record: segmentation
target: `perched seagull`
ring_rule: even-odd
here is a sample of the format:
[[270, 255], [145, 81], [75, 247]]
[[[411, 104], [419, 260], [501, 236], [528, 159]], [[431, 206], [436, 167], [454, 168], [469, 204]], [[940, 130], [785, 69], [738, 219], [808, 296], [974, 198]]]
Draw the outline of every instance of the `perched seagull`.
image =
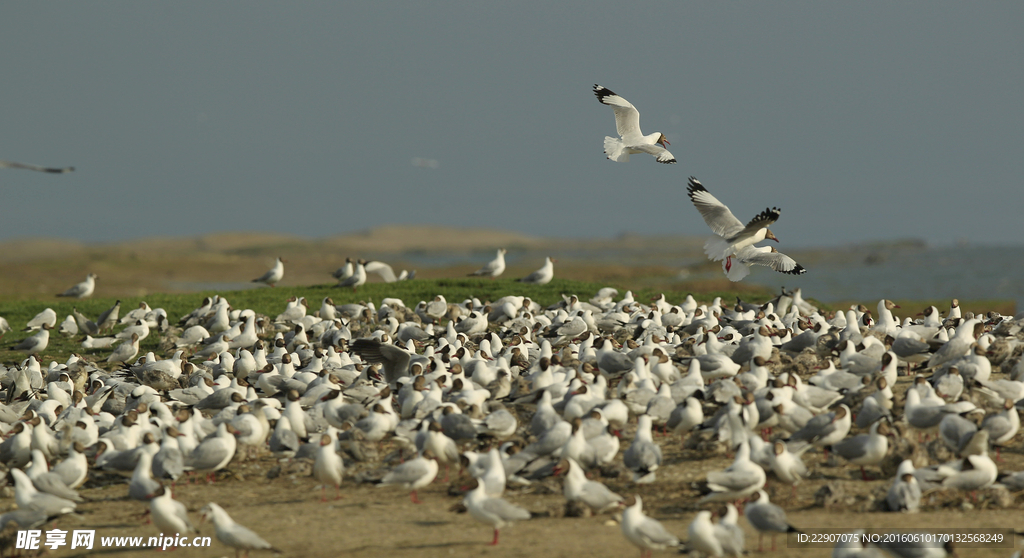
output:
[[81, 299], [89, 297], [93, 294], [95, 287], [95, 279], [99, 277], [94, 273], [89, 273], [85, 280], [71, 287], [62, 293], [56, 295], [59, 297], [71, 297]]
[[438, 464], [431, 450], [426, 450], [418, 456], [397, 466], [383, 477], [378, 486], [398, 484], [410, 490], [410, 500], [414, 503], [419, 504], [417, 490], [430, 484], [434, 479], [438, 471]]
[[563, 486], [563, 494], [567, 501], [584, 503], [598, 514], [618, 507], [623, 502], [623, 497], [615, 493], [599, 482], [587, 479], [583, 470], [573, 458], [565, 458], [555, 468], [555, 474], [567, 473]]
[[138, 354], [139, 348], [139, 335], [133, 332], [131, 338], [121, 343], [109, 356], [106, 363], [125, 363], [131, 360]]
[[187, 509], [184, 504], [173, 499], [170, 492], [161, 486], [154, 492], [154, 496], [150, 501], [150, 512], [153, 524], [166, 533], [198, 533], [198, 531], [188, 518]]
[[57, 317], [56, 313], [52, 308], [47, 308], [40, 312], [27, 322], [26, 326], [23, 331], [39, 330], [43, 324], [48, 324], [51, 328], [55, 326]]
[[604, 141], [604, 151], [608, 159], [618, 162], [627, 162], [630, 154], [648, 153], [656, 157], [657, 162], [671, 164], [676, 163], [676, 159], [665, 147], [670, 144], [665, 136], [660, 131], [645, 135], [641, 132], [639, 122], [639, 113], [633, 105], [623, 98], [605, 87], [595, 84], [593, 90], [599, 102], [612, 107], [615, 113], [616, 128], [620, 138], [606, 137]]
[[694, 519], [690, 524], [688, 528], [688, 546], [704, 555], [714, 557], [720, 557], [724, 555], [721, 543], [715, 535], [714, 525], [712, 522], [712, 512], [705, 510], [698, 512]]
[[[649, 555], [655, 550], [662, 550], [669, 547], [677, 547], [680, 543], [678, 537], [667, 531], [661, 523], [643, 513], [642, 500], [638, 494], [626, 501], [627, 506], [622, 515], [621, 527], [623, 535], [634, 545], [641, 549], [641, 556]], [[693, 536], [691, 532], [691, 541]]]
[[276, 283], [282, 279], [284, 274], [284, 263], [287, 261], [280, 257], [278, 257], [274, 266], [263, 275], [261, 277], [251, 280], [255, 283], [265, 283], [271, 287], [275, 287]]
[[768, 267], [778, 272], [788, 274], [797, 275], [805, 273], [806, 269], [790, 257], [780, 252], [774, 247], [767, 246], [763, 247], [748, 246], [736, 252], [731, 265], [731, 269], [725, 269], [729, 262], [728, 258], [723, 264], [727, 277], [734, 282], [740, 281], [749, 274], [751, 265], [759, 265]]
[[343, 280], [339, 281], [338, 287], [352, 287], [353, 291], [354, 291], [365, 283], [367, 279], [367, 271], [365, 267], [366, 260], [359, 259], [356, 264], [353, 274]]
[[918, 511], [922, 494], [921, 489], [914, 475], [915, 467], [910, 459], [902, 461], [898, 468], [897, 474], [887, 493], [886, 500], [889, 510], [895, 512], [903, 512], [914, 513]]
[[350, 257], [346, 257], [346, 262], [344, 266], [340, 267], [334, 272], [332, 273], [332, 277], [340, 281], [343, 281], [348, 278], [352, 276], [354, 272], [354, 265]]
[[203, 520], [210, 520], [214, 523], [217, 540], [226, 545], [236, 549], [236, 554], [240, 551], [267, 549], [277, 552], [272, 546], [253, 531], [237, 523], [218, 505], [214, 503], [208, 503], [200, 512]]
[[51, 325], [44, 323], [38, 332], [24, 339], [18, 344], [11, 347], [11, 350], [19, 351], [31, 355], [39, 353], [45, 350], [48, 344]]
[[55, 173], [66, 173], [74, 171], [76, 167], [66, 167], [62, 168], [46, 167], [28, 164], [0, 160], [0, 168], [9, 168], [31, 170], [40, 172]]
[[340, 499], [340, 486], [343, 477], [344, 465], [340, 456], [334, 450], [334, 440], [329, 434], [322, 434], [313, 467], [313, 475], [322, 485], [322, 501], [326, 501], [326, 488], [328, 484], [336, 486], [336, 499]]
[[801, 532], [788, 523], [785, 512], [782, 508], [769, 502], [767, 493], [763, 490], [758, 490], [751, 498], [745, 509], [744, 514], [750, 523], [759, 532], [758, 551], [763, 552], [762, 538], [765, 532], [771, 533], [772, 551], [776, 549], [775, 539], [776, 533]]
[[780, 213], [779, 208], [767, 208], [755, 217], [745, 226], [733, 215], [729, 208], [708, 192], [704, 186], [694, 177], [690, 177], [687, 190], [690, 198], [706, 223], [716, 235], [705, 243], [704, 252], [714, 261], [725, 260], [725, 268], [727, 275], [732, 269], [732, 258], [739, 252], [765, 239], [778, 240], [768, 227], [779, 219]]
[[504, 271], [506, 266], [504, 258], [506, 251], [503, 247], [497, 250], [496, 257], [486, 265], [474, 272], [469, 274], [469, 276], [478, 276], [489, 277], [493, 279], [501, 275]]
[[47, 493], [38, 491], [27, 474], [16, 468], [9, 471], [15, 481], [15, 499], [20, 509], [35, 509], [43, 511], [50, 517], [74, 512], [76, 506], [75, 502]]
[[484, 482], [474, 481], [477, 485], [464, 496], [463, 503], [470, 515], [478, 521], [491, 525], [494, 530], [494, 537], [490, 545], [498, 545], [499, 531], [502, 527], [510, 526], [516, 521], [529, 520], [532, 514], [527, 510], [511, 503], [499, 497], [491, 497], [486, 494]]
[[553, 278], [554, 272], [553, 265], [557, 260], [550, 257], [546, 257], [544, 266], [541, 268], [525, 277], [519, 279], [518, 282], [531, 284], [542, 285], [549, 283]]
[[733, 464], [723, 471], [712, 471], [707, 473], [707, 484], [711, 492], [703, 497], [700, 502], [717, 501], [733, 501], [741, 499], [754, 493], [763, 488], [766, 481], [766, 475], [764, 469], [750, 460], [750, 449], [747, 441], [742, 441], [737, 449]]

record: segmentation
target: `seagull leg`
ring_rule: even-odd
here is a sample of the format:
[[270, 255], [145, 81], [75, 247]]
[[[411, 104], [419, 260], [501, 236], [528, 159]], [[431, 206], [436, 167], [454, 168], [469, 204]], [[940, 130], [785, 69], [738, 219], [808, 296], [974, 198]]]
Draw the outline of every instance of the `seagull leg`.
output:
[[418, 500], [417, 495], [417, 491], [413, 490], [410, 494], [411, 499], [412, 503], [417, 504], [422, 503]]
[[327, 501], [326, 496], [326, 484], [322, 484], [321, 487], [322, 488], [321, 493], [322, 494], [321, 498], [321, 502], [325, 502]]
[[869, 479], [866, 474], [864, 467], [865, 466], [861, 466], [862, 479], [865, 481], [868, 481]]
[[731, 270], [731, 255], [727, 256], [725, 266], [727, 273]]
[[763, 549], [763, 533], [759, 531], [758, 536], [758, 552], [764, 552]]
[[776, 537], [775, 533], [771, 533], [771, 540], [772, 544], [771, 551], [774, 552], [776, 551]]
[[494, 532], [494, 536], [493, 540], [490, 544], [492, 545], [490, 546], [495, 546], [498, 544], [499, 536], [499, 529], [495, 527]]

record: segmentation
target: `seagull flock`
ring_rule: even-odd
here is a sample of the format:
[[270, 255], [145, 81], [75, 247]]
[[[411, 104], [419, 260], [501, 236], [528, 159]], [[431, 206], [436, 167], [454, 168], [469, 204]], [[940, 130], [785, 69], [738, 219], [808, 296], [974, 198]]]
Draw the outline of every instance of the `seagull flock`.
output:
[[[90, 480], [125, 485], [127, 500], [146, 503], [152, 523], [166, 533], [197, 533], [196, 518], [212, 522], [216, 540], [239, 553], [277, 548], [212, 501], [194, 513], [174, 495], [176, 481], [215, 482], [240, 461], [308, 462], [322, 501], [354, 484], [402, 489], [414, 507], [427, 487], [450, 481], [447, 490], [430, 490], [427, 498], [456, 497], [456, 511], [492, 529], [491, 545], [498, 545], [500, 532], [524, 521], [552, 521], [521, 498], [527, 492], [550, 494], [569, 517], [607, 514], [642, 556], [669, 549], [715, 558], [748, 553], [745, 526], [757, 533], [760, 552], [764, 535], [799, 533], [780, 504], [798, 508], [798, 486], [809, 479], [830, 479], [825, 489], [877, 482], [879, 496], [863, 503], [875, 511], [910, 513], [942, 508], [949, 501], [994, 505], [1000, 491], [1024, 491], [1024, 473], [1000, 469], [1000, 452], [1021, 453], [1019, 407], [1024, 404], [1024, 315], [972, 314], [953, 301], [944, 317], [935, 306], [899, 320], [891, 301], [834, 312], [818, 310], [795, 288], [763, 304], [699, 302], [691, 295], [671, 304], [663, 294], [648, 302], [607, 287], [585, 300], [572, 293], [546, 308], [524, 295], [447, 302], [443, 294], [409, 307], [397, 297], [338, 306], [327, 296], [312, 313], [305, 297], [291, 296], [278, 314], [233, 307], [224, 296], [211, 296], [177, 321], [144, 302], [121, 317], [120, 300], [94, 320], [75, 309], [60, 325], [49, 307], [24, 325], [31, 334], [8, 348], [26, 355], [23, 361], [0, 367], [5, 404], [0, 404], [0, 461], [13, 479], [16, 510], [0, 515], [0, 531], [56, 525], [86, 500], [77, 491]], [[704, 250], [736, 282], [756, 264], [794, 275], [806, 270], [793, 259], [758, 242], [777, 239], [770, 228], [781, 212], [768, 207], [745, 224], [692, 176], [687, 195], [713, 233]], [[595, 84], [597, 100], [613, 109], [619, 138], [605, 137], [605, 155], [618, 163], [645, 152], [661, 163], [676, 163], [663, 133], [642, 134], [637, 109], [622, 97]], [[859, 545], [846, 542], [833, 548], [832, 556], [942, 557], [955, 555], [952, 544]], [[415, 277], [381, 262], [348, 259], [332, 276], [355, 291], [373, 272], [389, 283]], [[85, 335], [82, 353], [43, 365], [52, 330], [66, 336]], [[732, 462], [721, 469], [699, 470], [693, 482], [668, 481], [681, 467], [723, 457]], [[684, 534], [659, 521], [667, 498], [692, 518]], [[505, 271], [504, 248], [471, 276], [497, 278]], [[555, 259], [518, 281], [543, 285], [553, 280]], [[96, 275], [57, 296], [85, 299], [94, 292]], [[254, 282], [274, 287], [284, 277], [284, 258]], [[159, 348], [142, 354], [140, 343], [153, 335]], [[67, 172], [2, 162], [0, 166]]]
[[[11, 347], [28, 357], [2, 370], [7, 404], [0, 406], [0, 460], [13, 477], [18, 510], [3, 515], [2, 524], [27, 530], [57, 520], [84, 502], [77, 490], [90, 479], [124, 477], [128, 500], [146, 502], [153, 523], [165, 532], [195, 533], [198, 518], [212, 520], [217, 541], [238, 551], [272, 549], [271, 544], [212, 501], [195, 516], [174, 497], [173, 485], [188, 476], [211, 481], [235, 463], [264, 459], [307, 460], [325, 501], [329, 487], [340, 498], [351, 483], [401, 487], [418, 504], [422, 490], [448, 478], [468, 517], [493, 529], [491, 544], [518, 521], [548, 521], [517, 498], [534, 487], [554, 484], [568, 515], [610, 514], [643, 556], [669, 547], [711, 556], [740, 556], [747, 547], [744, 520], [761, 537], [797, 532], [778, 503], [795, 506], [799, 483], [824, 476], [845, 484], [882, 480], [887, 488], [874, 505], [876, 510], [909, 513], [940, 507], [950, 498], [976, 501], [992, 490], [1024, 490], [1024, 472], [1000, 470], [993, 450], [1020, 453], [1018, 402], [1024, 400], [1023, 317], [963, 313], [955, 300], [944, 317], [932, 306], [917, 319], [895, 317], [891, 301], [881, 299], [874, 313], [863, 306], [825, 313], [804, 300], [799, 288], [763, 304], [699, 304], [691, 295], [673, 305], [662, 295], [646, 303], [607, 287], [586, 300], [572, 294], [545, 308], [523, 295], [449, 303], [440, 295], [409, 308], [399, 299], [335, 306], [328, 298], [311, 314], [304, 300], [289, 299], [277, 316], [231, 306], [225, 297], [213, 296], [172, 324], [164, 310], [144, 304], [120, 317], [119, 303], [83, 326], [116, 340], [43, 366], [40, 347], [23, 342]], [[663, 502], [663, 473], [680, 464], [731, 455], [729, 466], [705, 471], [691, 485], [672, 484], [678, 504], [695, 513], [686, 533], [674, 532], [651, 515], [650, 501]], [[837, 547], [835, 555], [947, 556], [943, 545], [919, 550]], [[56, 323], [56, 313], [44, 311], [25, 324], [37, 336], [47, 336]], [[139, 353], [139, 340], [157, 336], [163, 355]]]

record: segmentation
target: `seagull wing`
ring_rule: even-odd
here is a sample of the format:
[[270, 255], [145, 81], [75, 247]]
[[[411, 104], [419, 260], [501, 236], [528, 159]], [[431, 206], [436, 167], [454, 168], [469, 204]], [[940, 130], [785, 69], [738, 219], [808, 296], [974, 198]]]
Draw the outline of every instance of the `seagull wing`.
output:
[[755, 217], [741, 230], [736, 232], [727, 240], [734, 241], [756, 234], [761, 229], [769, 226], [777, 221], [780, 215], [781, 209], [774, 208], [767, 208]]
[[648, 153], [656, 157], [657, 162], [668, 164], [673, 164], [677, 162], [674, 156], [665, 148], [658, 144], [641, 144], [629, 145], [629, 148]]
[[364, 264], [364, 268], [367, 273], [376, 273], [387, 283], [392, 283], [398, 280], [391, 266], [385, 263], [377, 261], [372, 261]]
[[796, 275], [804, 273], [807, 270], [790, 257], [769, 247], [763, 247], [759, 248], [751, 247], [747, 247], [736, 253], [736, 258], [743, 263], [750, 265], [759, 265], [769, 267], [778, 272]]
[[599, 85], [595, 84], [594, 88], [594, 92], [600, 102], [613, 108], [615, 115], [617, 133], [622, 137], [642, 136], [639, 124], [639, 113], [633, 105], [623, 98], [610, 90]]
[[734, 236], [744, 230], [744, 226], [725, 205], [707, 191], [705, 187], [694, 177], [690, 177], [687, 189], [688, 195], [706, 223], [715, 234], [727, 238]]

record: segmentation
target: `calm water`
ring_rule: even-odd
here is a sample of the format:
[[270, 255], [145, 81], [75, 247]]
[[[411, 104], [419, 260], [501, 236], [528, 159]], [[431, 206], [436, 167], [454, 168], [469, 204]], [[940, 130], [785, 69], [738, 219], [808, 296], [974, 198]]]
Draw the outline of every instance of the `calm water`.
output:
[[825, 301], [853, 300], [870, 301], [882, 298], [897, 299], [930, 299], [957, 298], [970, 300], [989, 299], [1003, 299], [1016, 301], [1018, 310], [1024, 307], [1024, 247], [959, 246], [921, 249], [905, 248], [870, 250], [863, 249], [816, 258], [812, 256], [802, 262], [809, 272], [797, 278], [786, 278], [781, 281], [766, 270], [751, 274], [749, 281], [769, 286], [801, 287], [806, 295]]

